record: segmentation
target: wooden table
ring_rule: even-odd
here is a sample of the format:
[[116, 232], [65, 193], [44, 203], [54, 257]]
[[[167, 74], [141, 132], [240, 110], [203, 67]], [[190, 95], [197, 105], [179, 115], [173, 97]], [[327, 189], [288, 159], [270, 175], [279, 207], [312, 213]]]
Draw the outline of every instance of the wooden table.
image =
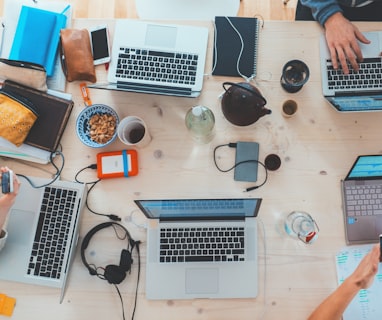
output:
[[[339, 114], [324, 99], [321, 92], [318, 39], [323, 30], [315, 22], [286, 22], [266, 21], [261, 33], [256, 85], [266, 98], [273, 113], [246, 127], [237, 127], [228, 122], [222, 114], [219, 99], [224, 81], [241, 81], [241, 79], [206, 76], [202, 93], [199, 98], [194, 99], [90, 89], [92, 103], [105, 103], [115, 108], [121, 118], [128, 115], [138, 115], [146, 121], [152, 136], [151, 144], [139, 151], [139, 173], [137, 177], [102, 180], [90, 194], [89, 205], [97, 212], [118, 214], [134, 238], [142, 241], [142, 268], [136, 319], [209, 319], [306, 319], [315, 306], [337, 286], [334, 256], [345, 244], [340, 192], [340, 181], [346, 174], [358, 154], [382, 153], [380, 144], [382, 113]], [[148, 301], [145, 297], [145, 219], [132, 201], [137, 198], [158, 198], [162, 197], [262, 197], [263, 201], [259, 216], [259, 296], [255, 299], [229, 300], [194, 300]], [[59, 305], [59, 290], [1, 281], [0, 291], [18, 299], [12, 319], [122, 319], [120, 300], [113, 286], [90, 275], [82, 264], [78, 250], [70, 275], [64, 301]], [[278, 154], [283, 162], [280, 169], [269, 174], [268, 182], [262, 187], [249, 193], [243, 193], [244, 189], [254, 184], [234, 181], [233, 172], [221, 173], [214, 166], [212, 152], [216, 145], [238, 141], [256, 141], [260, 143], [260, 161], [272, 152]], [[75, 105], [62, 141], [66, 164], [61, 179], [73, 180], [79, 170], [93, 163], [98, 152], [124, 149], [124, 145], [117, 141], [102, 150], [88, 148], [80, 142], [75, 133], [75, 118], [84, 107], [78, 83], [69, 83], [66, 90], [73, 94]], [[188, 108], [200, 103], [211, 108], [216, 116], [216, 136], [210, 144], [198, 145], [193, 142], [184, 125], [184, 118]], [[285, 216], [293, 210], [304, 210], [314, 217], [320, 229], [318, 240], [313, 245], [307, 245], [286, 235], [281, 226]], [[87, 252], [89, 260], [99, 266], [118, 263], [120, 252], [124, 244], [112, 234], [100, 232], [93, 240]], [[310, 79], [300, 92], [290, 95], [282, 89], [279, 82], [283, 64], [292, 59], [301, 59], [310, 67]], [[136, 283], [138, 259], [135, 255], [132, 271], [119, 287], [125, 304], [126, 319], [130, 319]], [[10, 159], [2, 159], [1, 163], [10, 167], [19, 173], [49, 177], [50, 167], [18, 162]], [[81, 226], [81, 236], [85, 235], [90, 228], [106, 220], [85, 210]], [[282, 102], [293, 98], [298, 104], [298, 112], [293, 118], [284, 118], [281, 113]], [[219, 164], [229, 166], [234, 162], [234, 150], [228, 149], [219, 153]], [[100, 24], [98, 20], [74, 20], [73, 27], [78, 28]], [[212, 24], [207, 23], [211, 31], [206, 73], [210, 73], [213, 42]], [[96, 171], [87, 170], [79, 177], [90, 182], [96, 178]], [[376, 23], [358, 24], [362, 30], [377, 30], [380, 26]], [[103, 66], [97, 66], [98, 80], [105, 79], [106, 73]], [[106, 21], [113, 32], [113, 20]], [[259, 169], [259, 182], [263, 174]]]

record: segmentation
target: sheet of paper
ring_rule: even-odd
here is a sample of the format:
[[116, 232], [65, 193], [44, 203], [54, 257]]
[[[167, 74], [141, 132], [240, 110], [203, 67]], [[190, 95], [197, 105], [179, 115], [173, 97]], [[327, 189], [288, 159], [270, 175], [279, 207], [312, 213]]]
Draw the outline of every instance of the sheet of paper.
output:
[[[382, 319], [382, 307], [381, 303], [382, 291], [382, 268], [380, 263], [378, 272], [371, 287], [360, 291], [345, 310], [343, 317], [344, 320], [359, 320]], [[336, 261], [338, 284], [341, 284], [355, 269], [364, 256], [370, 251], [373, 245], [363, 245], [361, 246], [348, 246], [343, 248], [336, 256]]]
[[[72, 13], [72, 8], [69, 3], [63, 2], [40, 0], [36, 1], [30, 0], [5, 0], [4, 7], [4, 16], [3, 20], [4, 28], [4, 33], [1, 42], [2, 43], [1, 50], [1, 58], [8, 58], [16, 30], [21, 8], [24, 4], [25, 5], [55, 12], [63, 12], [69, 5], [70, 7], [64, 12], [67, 17], [67, 27], [71, 27]], [[54, 75], [46, 80], [49, 88], [54, 90], [65, 91], [66, 79], [61, 67], [60, 59], [57, 54], [57, 57], [54, 74]]]

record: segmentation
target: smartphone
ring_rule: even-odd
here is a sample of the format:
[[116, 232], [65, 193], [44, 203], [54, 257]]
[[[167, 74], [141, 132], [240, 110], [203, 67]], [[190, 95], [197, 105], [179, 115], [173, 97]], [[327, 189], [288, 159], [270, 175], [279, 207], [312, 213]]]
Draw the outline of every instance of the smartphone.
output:
[[110, 55], [109, 34], [107, 25], [101, 25], [89, 30], [93, 57], [94, 65], [104, 64], [110, 62], [111, 58]]
[[238, 141], [236, 147], [235, 163], [234, 176], [234, 181], [240, 181], [257, 182], [258, 165], [259, 144], [255, 142], [248, 142]]
[[2, 183], [2, 194], [14, 192], [13, 191], [13, 173], [10, 169], [9, 171], [5, 172], [2, 173], [1, 183]]

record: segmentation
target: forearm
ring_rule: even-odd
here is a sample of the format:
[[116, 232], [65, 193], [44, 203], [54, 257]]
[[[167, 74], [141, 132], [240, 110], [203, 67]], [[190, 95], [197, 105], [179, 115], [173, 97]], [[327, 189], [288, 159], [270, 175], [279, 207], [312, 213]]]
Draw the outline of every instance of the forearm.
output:
[[343, 313], [349, 304], [352, 300], [357, 294], [361, 288], [360, 284], [351, 278], [348, 278], [328, 297], [318, 306], [308, 319], [311, 320], [334, 320], [341, 319]]
[[8, 209], [1, 207], [0, 208], [0, 232], [4, 227], [8, 211]]
[[329, 17], [338, 12], [342, 12], [342, 10], [340, 6], [339, 5], [337, 0], [328, 0], [324, 1], [320, 0], [300, 0], [302, 5], [309, 7], [312, 11], [313, 18], [317, 21], [323, 26]]

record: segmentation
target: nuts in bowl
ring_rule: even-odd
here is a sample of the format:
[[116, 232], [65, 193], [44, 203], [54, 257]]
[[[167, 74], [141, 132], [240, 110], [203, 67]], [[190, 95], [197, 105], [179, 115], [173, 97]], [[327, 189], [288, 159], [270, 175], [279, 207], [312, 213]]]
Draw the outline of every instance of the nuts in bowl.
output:
[[90, 147], [98, 148], [103, 147], [111, 143], [117, 137], [117, 127], [120, 119], [114, 109], [106, 105], [100, 104], [94, 104], [82, 110], [77, 119], [76, 126], [76, 131], [79, 138], [84, 144]]

